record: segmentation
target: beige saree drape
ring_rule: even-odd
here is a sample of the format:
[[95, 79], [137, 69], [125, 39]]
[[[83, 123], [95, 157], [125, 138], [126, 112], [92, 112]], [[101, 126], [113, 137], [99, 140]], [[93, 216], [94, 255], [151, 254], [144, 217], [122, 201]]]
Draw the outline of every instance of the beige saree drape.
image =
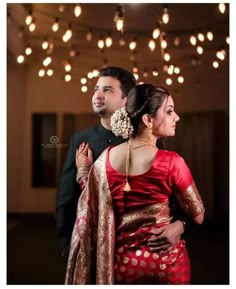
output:
[[114, 284], [114, 258], [115, 232], [114, 215], [113, 213], [111, 195], [108, 186], [105, 170], [105, 161], [106, 153], [104, 152], [98, 160], [94, 164], [90, 172], [94, 177], [89, 178], [88, 186], [83, 191], [79, 200], [77, 210], [77, 216], [72, 235], [70, 251], [66, 274], [65, 284]]

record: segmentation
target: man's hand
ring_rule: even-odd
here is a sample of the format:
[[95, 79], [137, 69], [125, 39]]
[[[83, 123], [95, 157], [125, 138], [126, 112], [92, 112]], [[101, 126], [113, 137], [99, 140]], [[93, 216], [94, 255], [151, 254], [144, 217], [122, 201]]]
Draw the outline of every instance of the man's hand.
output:
[[167, 253], [172, 250], [184, 232], [184, 225], [181, 220], [176, 220], [176, 221], [158, 229], [155, 229], [155, 234], [149, 239], [147, 244], [151, 251], [156, 252], [163, 253]]

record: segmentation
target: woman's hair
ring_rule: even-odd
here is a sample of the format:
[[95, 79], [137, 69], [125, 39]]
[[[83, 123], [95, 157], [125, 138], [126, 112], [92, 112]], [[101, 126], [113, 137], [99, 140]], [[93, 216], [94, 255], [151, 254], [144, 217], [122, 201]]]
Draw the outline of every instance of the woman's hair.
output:
[[161, 106], [165, 98], [165, 97], [169, 96], [169, 92], [166, 88], [159, 86], [155, 86], [151, 84], [139, 84], [129, 92], [126, 107], [129, 116], [133, 127], [133, 136], [137, 134], [139, 128], [142, 123], [142, 118], [143, 114], [148, 114], [152, 117], [155, 117], [157, 111]]
[[[168, 90], [163, 87], [159, 86], [155, 86], [150, 84], [142, 84], [136, 86], [129, 92], [127, 100], [126, 107], [123, 107], [115, 111], [111, 117], [111, 124], [112, 132], [117, 136], [121, 136], [124, 138], [129, 138], [136, 135], [143, 125], [142, 118], [143, 114], [148, 114], [152, 117], [155, 117], [157, 111], [161, 106], [164, 100], [169, 94]], [[163, 138], [159, 138], [157, 142], [158, 148], [164, 148], [164, 142]]]

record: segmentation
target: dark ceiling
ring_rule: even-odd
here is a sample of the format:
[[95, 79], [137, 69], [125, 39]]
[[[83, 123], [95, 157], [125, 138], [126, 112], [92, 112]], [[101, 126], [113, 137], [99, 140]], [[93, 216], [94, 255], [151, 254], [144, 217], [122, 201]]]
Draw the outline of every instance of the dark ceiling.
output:
[[[228, 46], [225, 40], [229, 33], [229, 5], [226, 5], [226, 11], [223, 15], [219, 12], [217, 3], [210, 4], [206, 3], [172, 4], [168, 2], [168, 11], [171, 19], [168, 24], [159, 23], [163, 12], [164, 4], [151, 3], [147, 4], [122, 4], [125, 18], [124, 31], [123, 35], [127, 45], [123, 47], [119, 46], [120, 33], [115, 29], [114, 16], [118, 4], [90, 3], [81, 3], [82, 11], [80, 17], [76, 18], [73, 13], [75, 4], [64, 4], [64, 12], [59, 11], [60, 4], [35, 3], [31, 4], [11, 4], [7, 3], [8, 13], [8, 49], [14, 57], [23, 52], [28, 43], [32, 48], [34, 53], [26, 58], [26, 62], [38, 69], [42, 66], [42, 61], [45, 53], [40, 46], [46, 37], [54, 42], [54, 49], [52, 54], [53, 60], [52, 64], [57, 75], [63, 75], [63, 61], [70, 58], [72, 65], [72, 78], [77, 79], [84, 76], [95, 67], [100, 68], [104, 65], [119, 65], [131, 70], [135, 64], [139, 68], [140, 80], [144, 80], [142, 74], [144, 70], [150, 74], [155, 66], [159, 71], [159, 77], [163, 78], [163, 61], [159, 39], [156, 40], [156, 49], [152, 53], [148, 47], [148, 42], [156, 25], [160, 24], [161, 31], [165, 33], [168, 44], [167, 49], [171, 56], [171, 64], [180, 67], [182, 74], [186, 79], [195, 66], [205, 66], [212, 70], [212, 62], [216, 57], [216, 50], [225, 49], [228, 53]], [[202, 32], [205, 36], [209, 29], [215, 34], [212, 42], [206, 40], [198, 45], [203, 45], [204, 51], [203, 55], [199, 56], [196, 51], [196, 47], [192, 46], [189, 41], [190, 35]], [[110, 32], [114, 43], [111, 47], [100, 50], [97, 45], [97, 41], [101, 36], [106, 37]], [[36, 30], [30, 33], [25, 25], [25, 17], [31, 9], [36, 25]], [[63, 43], [62, 35], [70, 23], [73, 33], [71, 40], [67, 43]], [[53, 32], [51, 27], [56, 17], [58, 17], [60, 28], [58, 32]], [[129, 48], [129, 44], [134, 38], [137, 42], [137, 48], [133, 53]], [[86, 34], [91, 28], [93, 37], [91, 41], [86, 41]], [[72, 45], [78, 54], [72, 58], [69, 53]], [[177, 47], [174, 43], [177, 36], [180, 42]], [[18, 35], [22, 30], [22, 38]], [[203, 73], [199, 69], [199, 74]]]

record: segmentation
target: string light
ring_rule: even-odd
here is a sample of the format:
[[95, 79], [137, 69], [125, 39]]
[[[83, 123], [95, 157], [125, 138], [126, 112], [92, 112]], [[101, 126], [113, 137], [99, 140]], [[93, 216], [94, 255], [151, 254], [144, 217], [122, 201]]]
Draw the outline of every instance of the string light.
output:
[[159, 23], [155, 29], [154, 29], [152, 34], [153, 38], [153, 39], [157, 39], [159, 37], [160, 33], [160, 30]]
[[171, 78], [168, 78], [166, 79], [166, 83], [168, 86], [172, 85], [172, 81], [173, 82]]
[[45, 70], [44, 69], [40, 69], [38, 73], [39, 77], [43, 77], [45, 74]]
[[194, 47], [196, 45], [197, 41], [196, 37], [193, 35], [191, 35], [190, 38], [190, 42]]
[[152, 51], [153, 52], [155, 50], [156, 44], [154, 40], [154, 39], [151, 38], [149, 41], [148, 45], [151, 52]]
[[178, 76], [178, 81], [179, 83], [183, 83], [184, 82], [184, 78], [182, 76]]
[[65, 82], [70, 82], [72, 77], [71, 78], [71, 74], [67, 73], [68, 74], [65, 74], [64, 78]]
[[31, 9], [25, 19], [25, 22], [27, 26], [29, 26], [33, 20], [32, 14], [32, 10]]
[[225, 4], [223, 3], [219, 3], [218, 7], [220, 12], [220, 13], [224, 14], [226, 9]]
[[215, 69], [216, 67], [216, 70], [219, 66], [219, 65], [218, 61], [213, 61], [213, 64], [212, 64]]
[[86, 35], [86, 39], [87, 41], [91, 41], [92, 39], [92, 30], [93, 29], [89, 28], [87, 34]]
[[197, 48], [197, 53], [201, 55], [202, 53], [203, 55], [203, 47], [201, 46], [197, 46], [196, 50]]
[[81, 15], [82, 9], [80, 5], [78, 4], [76, 4], [74, 9], [74, 13], [77, 18]]
[[[160, 24], [167, 24], [169, 21], [169, 15], [167, 5], [164, 5], [164, 11], [161, 20], [152, 32], [152, 38], [148, 40], [148, 44], [150, 51], [154, 51], [156, 48], [155, 40], [162, 34], [160, 38], [161, 53], [161, 57], [164, 63], [163, 70], [169, 74], [173, 74], [173, 70], [177, 75], [175, 71], [176, 67], [173, 69], [166, 62], [170, 62], [170, 54], [165, 51], [167, 47], [167, 42], [165, 38], [165, 32], [160, 30]], [[123, 5], [117, 5], [114, 20], [117, 30], [120, 31], [120, 37], [118, 41], [119, 46], [121, 47], [125, 45], [124, 34], [123, 32], [124, 28], [124, 9]], [[189, 38], [191, 45], [195, 46], [198, 41], [203, 42], [206, 37], [209, 41], [213, 41], [214, 37], [213, 33], [209, 28], [205, 36], [201, 30], [196, 36], [192, 34]], [[98, 42], [98, 46], [103, 54], [104, 53], [103, 46], [110, 47], [112, 44], [111, 32], [107, 32], [108, 34], [104, 42], [102, 35]], [[32, 33], [36, 29], [35, 20], [32, 16], [32, 10], [30, 10], [25, 20], [26, 24]], [[42, 48], [46, 51], [52, 61], [51, 55], [54, 48], [53, 41], [45, 40], [45, 45], [42, 44]], [[137, 59], [135, 53], [137, 45], [136, 39], [135, 39], [129, 43], [129, 49], [133, 52], [129, 59], [133, 61]], [[72, 36], [72, 28], [70, 23], [63, 36], [63, 42], [68, 42]], [[57, 32], [59, 29], [59, 18], [55, 17], [51, 28], [53, 32]], [[92, 41], [93, 36], [91, 27], [87, 27], [88, 31], [85, 35], [86, 41]], [[217, 52], [216, 57], [221, 60], [224, 60], [227, 54], [225, 50], [221, 50]], [[77, 53], [75, 48], [72, 44], [69, 53], [70, 57], [74, 57]], [[178, 35], [174, 37], [174, 46], [178, 47], [180, 44], [180, 38]], [[73, 11], [80, 7], [80, 13], [75, 11], [75, 16], [79, 17], [82, 11], [80, 5], [76, 4]], [[225, 4], [221, 2], [222, 6], [219, 3], [219, 9], [222, 14], [225, 13]], [[203, 52], [203, 47], [200, 45], [196, 46], [197, 52], [200, 56]], [[30, 46], [25, 48], [25, 55], [30, 55], [32, 51]], [[96, 77], [91, 70], [87, 75], [88, 80]], [[59, 10], [62, 14], [65, 10], [66, 5], [59, 5]], [[197, 59], [192, 60], [192, 65], [195, 61], [195, 66], [200, 64], [201, 60]], [[24, 27], [22, 26], [19, 33], [19, 37], [22, 37], [24, 32]], [[47, 66], [51, 63], [45, 58], [43, 62], [44, 66]], [[152, 75], [154, 76], [158, 75], [158, 70], [152, 70]], [[225, 37], [226, 44], [229, 44], [229, 36]], [[146, 73], [144, 71], [141, 77], [145, 77]], [[119, 20], [121, 20], [122, 25], [119, 27]], [[100, 30], [104, 33], [104, 29], [94, 28]], [[20, 63], [24, 62], [24, 55], [22, 55], [23, 59]], [[138, 80], [138, 71], [136, 72]], [[108, 63], [104, 63], [105, 67]], [[71, 65], [69, 71], [71, 70]]]
[[116, 29], [119, 31], [123, 32], [124, 24], [124, 7], [122, 5], [118, 5], [116, 9], [116, 11], [114, 17], [114, 21], [116, 24]]
[[111, 47], [112, 43], [112, 39], [110, 33], [108, 33], [108, 35], [105, 40], [106, 47], [109, 47], [107, 48]]
[[213, 33], [210, 31], [208, 31], [207, 34], [207, 39], [210, 41], [212, 41], [214, 37]]
[[103, 49], [105, 45], [105, 43], [103, 39], [103, 37], [102, 35], [98, 41], [98, 45], [99, 49]]
[[19, 63], [23, 63], [25, 59], [24, 54], [23, 56], [22, 54], [17, 57], [17, 62]]
[[29, 25], [29, 31], [31, 32], [35, 31], [36, 27], [35, 20], [33, 19], [31, 23]]
[[198, 37], [199, 41], [203, 42], [205, 38], [203, 33], [198, 33]]
[[53, 74], [53, 70], [54, 69], [50, 68], [47, 70], [47, 75], [50, 76], [54, 75]]
[[164, 11], [162, 17], [162, 22], [165, 24], [167, 24], [169, 21], [168, 6], [169, 5], [164, 5]]
[[59, 19], [60, 18], [56, 17], [54, 22], [52, 26], [52, 30], [53, 32], [57, 32], [59, 29]]
[[226, 59], [225, 58], [226, 53], [224, 49], [223, 49], [219, 51], [217, 51], [216, 55], [218, 59], [222, 60]]
[[81, 87], [81, 91], [85, 93], [85, 91], [86, 93], [88, 89], [86, 85], [84, 85]]
[[134, 50], [136, 48], [137, 44], [136, 40], [134, 40], [130, 42], [129, 47], [130, 50]]
[[27, 44], [26, 50], [25, 48], [25, 53], [26, 55], [30, 55], [32, 53], [32, 49], [29, 44], [28, 46]]

